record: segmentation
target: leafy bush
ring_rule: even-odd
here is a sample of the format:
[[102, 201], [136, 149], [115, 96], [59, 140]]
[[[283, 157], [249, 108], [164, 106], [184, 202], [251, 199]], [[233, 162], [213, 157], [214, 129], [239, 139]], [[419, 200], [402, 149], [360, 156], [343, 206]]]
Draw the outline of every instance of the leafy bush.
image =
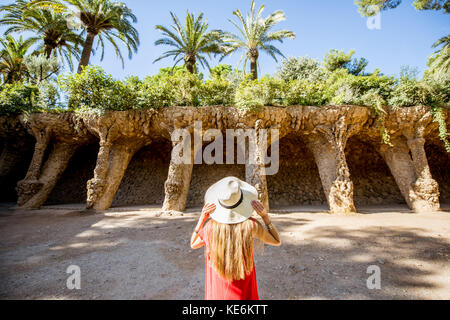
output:
[[327, 80], [329, 103], [339, 105], [346, 104], [371, 106], [379, 108], [383, 105], [386, 105], [392, 91], [392, 88], [395, 82], [394, 77], [380, 76], [378, 69], [372, 74], [364, 76], [356, 76], [348, 73], [348, 71], [344, 69], [339, 69], [332, 73], [332, 74]]
[[298, 80], [317, 81], [325, 79], [325, 73], [322, 69], [319, 62], [314, 59], [306, 57], [302, 57], [296, 58], [292, 57], [282, 61], [282, 65], [279, 68], [277, 72], [277, 77], [286, 81]]
[[355, 50], [351, 50], [348, 54], [343, 51], [339, 51], [335, 49], [332, 49], [325, 55], [323, 65], [328, 72], [333, 72], [339, 69], [346, 69], [351, 74], [356, 75], [354, 76], [364, 75], [364, 71], [368, 64], [368, 62], [365, 58], [355, 59], [357, 58], [352, 59], [353, 55], [355, 54]]
[[266, 77], [259, 80], [243, 81], [238, 87], [236, 91], [235, 102], [235, 106], [240, 109], [257, 111], [264, 106], [280, 106], [284, 105], [287, 88], [286, 82], [284, 81]]
[[125, 110], [132, 109], [136, 103], [136, 96], [130, 85], [125, 82], [113, 79], [111, 75], [107, 75], [100, 67], [85, 67], [81, 74], [71, 74], [59, 77], [58, 82], [61, 88], [66, 92], [69, 97], [68, 103], [69, 109], [95, 109], [101, 112], [109, 110]]
[[402, 78], [395, 87], [389, 100], [390, 104], [398, 107], [422, 105], [427, 106], [442, 106], [448, 102], [450, 94], [450, 82], [440, 82], [429, 79], [424, 79], [420, 81], [414, 79]]
[[201, 85], [200, 94], [201, 105], [204, 106], [219, 105], [228, 106], [232, 106], [234, 101], [235, 91], [234, 85], [229, 81], [223, 78], [218, 77], [207, 81]]
[[36, 101], [39, 94], [39, 90], [36, 86], [30, 85], [26, 85], [19, 82], [11, 84], [5, 84], [0, 87], [0, 115], [12, 115], [21, 114], [25, 112], [35, 112], [39, 111]]
[[136, 84], [136, 94], [137, 98], [136, 108], [141, 109], [149, 108], [153, 108], [157, 109], [174, 105], [173, 92], [172, 94], [173, 89], [172, 84], [168, 81], [168, 77], [157, 79], [154, 77], [147, 77], [144, 81]]
[[325, 81], [310, 82], [306, 80], [295, 80], [288, 83], [288, 89], [286, 95], [286, 105], [292, 105], [315, 106], [322, 106], [328, 104], [327, 91], [327, 86]]

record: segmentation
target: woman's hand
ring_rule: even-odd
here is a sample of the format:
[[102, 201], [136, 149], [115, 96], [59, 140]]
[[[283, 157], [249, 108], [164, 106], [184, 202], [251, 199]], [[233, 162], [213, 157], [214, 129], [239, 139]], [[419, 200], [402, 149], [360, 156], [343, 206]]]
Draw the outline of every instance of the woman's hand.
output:
[[205, 204], [205, 206], [203, 207], [200, 219], [201, 222], [206, 222], [210, 216], [210, 214], [216, 210], [216, 205], [214, 204]]
[[268, 217], [268, 215], [267, 211], [261, 202], [255, 200], [251, 202], [251, 204], [253, 208], [259, 216], [264, 219], [264, 218]]

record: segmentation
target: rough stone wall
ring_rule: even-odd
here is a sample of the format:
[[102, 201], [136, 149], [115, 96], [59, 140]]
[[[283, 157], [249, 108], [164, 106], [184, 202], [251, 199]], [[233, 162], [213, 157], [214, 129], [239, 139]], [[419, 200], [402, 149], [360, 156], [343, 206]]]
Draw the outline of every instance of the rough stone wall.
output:
[[348, 143], [346, 150], [346, 156], [351, 176], [354, 186], [354, 201], [356, 206], [366, 205], [405, 204], [405, 200], [402, 195], [388, 167], [385, 162], [372, 144], [360, 140], [354, 137]]
[[47, 205], [83, 203], [86, 201], [87, 191], [86, 187], [87, 181], [93, 177], [93, 172], [95, 168], [96, 161], [99, 148], [97, 144], [91, 144], [80, 148], [71, 159], [67, 168], [56, 185], [49, 197], [46, 203]]
[[245, 180], [245, 165], [216, 165], [218, 164], [210, 165], [203, 164], [201, 165], [194, 165], [191, 183], [187, 200], [187, 207], [202, 206], [204, 203], [204, 196], [209, 186], [222, 179], [229, 176], [234, 176], [240, 179]]
[[433, 177], [439, 185], [440, 197], [440, 203], [450, 203], [450, 154], [445, 151], [442, 141], [434, 141], [431, 143], [426, 145], [426, 148], [425, 148], [430, 166], [430, 170]]
[[[293, 106], [284, 108], [267, 107], [256, 113], [223, 107], [175, 107], [158, 110], [139, 110], [108, 112], [102, 115], [90, 114], [33, 114], [23, 118], [0, 118], [0, 137], [3, 147], [0, 159], [1, 177], [12, 170], [17, 159], [24, 155], [15, 145], [22, 142], [27, 134], [36, 140], [32, 157], [25, 177], [17, 183], [18, 205], [28, 209], [38, 208], [44, 204], [85, 198], [87, 208], [103, 211], [112, 205], [163, 204], [163, 210], [182, 211], [188, 206], [201, 205], [207, 187], [222, 177], [235, 175], [251, 183], [257, 188], [260, 200], [266, 205], [321, 204], [326, 202], [333, 213], [354, 213], [355, 205], [405, 202], [415, 212], [433, 212], [440, 209], [440, 202], [449, 199], [449, 158], [438, 138], [438, 128], [428, 107], [386, 108], [385, 127], [391, 138], [390, 145], [381, 143], [380, 129], [372, 109], [358, 106], [330, 106], [321, 108]], [[223, 132], [227, 129], [278, 129], [281, 147], [280, 172], [274, 176], [265, 176], [261, 148], [246, 153], [246, 164], [235, 166], [179, 164], [170, 151], [181, 146], [182, 142], [171, 141], [171, 135], [180, 128], [192, 133], [201, 130], [194, 124], [199, 121], [203, 123], [202, 133], [211, 128]], [[98, 150], [85, 157], [89, 145], [95, 145]], [[444, 116], [450, 124], [448, 111]], [[265, 137], [258, 131], [258, 137]]]
[[162, 205], [164, 198], [164, 184], [167, 177], [170, 159], [171, 145], [167, 143], [154, 143], [149, 146], [143, 148], [135, 154], [126, 171], [113, 202], [113, 206], [134, 205], [153, 205], [155, 204]]
[[270, 206], [312, 205], [321, 205], [326, 204], [326, 198], [321, 183], [319, 173], [312, 154], [307, 148], [301, 137], [291, 135], [281, 140], [279, 145], [280, 151], [280, 165], [279, 172], [275, 175], [267, 177]]
[[28, 133], [17, 117], [0, 117], [0, 202], [17, 202], [16, 183], [24, 178], [27, 172], [34, 149], [35, 141], [34, 137]]

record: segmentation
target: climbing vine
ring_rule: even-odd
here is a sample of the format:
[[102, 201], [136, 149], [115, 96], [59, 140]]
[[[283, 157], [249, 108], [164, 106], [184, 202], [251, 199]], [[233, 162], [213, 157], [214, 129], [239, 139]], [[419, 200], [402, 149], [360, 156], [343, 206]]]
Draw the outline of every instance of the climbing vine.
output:
[[450, 143], [449, 139], [450, 133], [448, 133], [446, 119], [444, 115], [444, 110], [442, 107], [438, 107], [434, 106], [436, 107], [431, 107], [431, 112], [434, 118], [433, 122], [435, 122], [439, 124], [439, 136], [442, 141], [443, 141], [445, 148], [448, 153], [450, 153]]

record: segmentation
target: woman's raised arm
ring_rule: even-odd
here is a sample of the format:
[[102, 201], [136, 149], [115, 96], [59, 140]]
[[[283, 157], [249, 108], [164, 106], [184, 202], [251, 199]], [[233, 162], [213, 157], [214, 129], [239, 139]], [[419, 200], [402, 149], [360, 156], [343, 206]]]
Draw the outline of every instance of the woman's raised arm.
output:
[[252, 201], [252, 206], [256, 212], [263, 220], [267, 228], [267, 231], [258, 221], [257, 224], [256, 237], [263, 242], [270, 245], [275, 246], [280, 246], [282, 242], [279, 234], [276, 228], [272, 223], [269, 215], [263, 205], [258, 201]]

